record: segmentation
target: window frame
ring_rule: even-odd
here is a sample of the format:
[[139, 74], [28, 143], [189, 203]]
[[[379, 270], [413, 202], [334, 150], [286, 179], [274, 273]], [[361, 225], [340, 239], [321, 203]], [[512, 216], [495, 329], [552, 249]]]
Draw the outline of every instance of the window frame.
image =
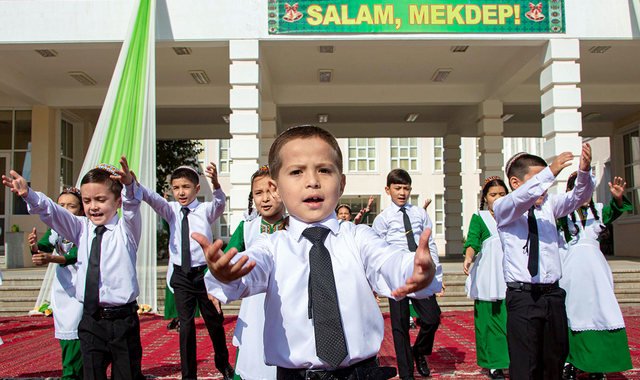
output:
[[[377, 160], [378, 144], [378, 138], [366, 137], [347, 138], [347, 167], [349, 173], [364, 173], [368, 174], [377, 172], [378, 170]], [[366, 163], [366, 169], [362, 170], [358, 169], [358, 165], [363, 159]], [[366, 157], [360, 157], [358, 153], [358, 149], [365, 149], [366, 153]], [[366, 139], [366, 146], [359, 146], [359, 139]], [[351, 149], [355, 149], [356, 153], [356, 157], [352, 157], [351, 153]], [[369, 156], [369, 150], [373, 148], [373, 157]], [[355, 162], [354, 169], [351, 169], [351, 163]], [[352, 141], [355, 141], [356, 145], [352, 147]], [[370, 164], [373, 163], [373, 169], [370, 169]], [[369, 144], [373, 141], [373, 145]]]
[[[415, 173], [420, 171], [420, 159], [419, 137], [390, 137], [389, 140], [389, 161], [391, 169], [401, 168], [411, 173]], [[400, 164], [400, 160], [408, 160], [409, 166], [408, 168], [403, 168]], [[394, 140], [398, 141], [396, 148], [398, 153], [396, 157], [391, 153], [394, 147]], [[400, 149], [407, 149], [408, 153], [408, 157], [403, 157], [400, 153]], [[404, 138], [408, 139], [408, 145], [401, 145], [399, 141]], [[411, 157], [411, 150], [415, 148], [415, 157]], [[411, 169], [411, 163], [415, 161], [415, 169]], [[412, 146], [411, 140], [415, 139], [415, 146]]]
[[[438, 174], [442, 174], [444, 169], [444, 137], [433, 137], [432, 139], [433, 145], [432, 149], [433, 157], [433, 173]], [[440, 154], [437, 156], [436, 152], [437, 147], [440, 149]], [[440, 162], [440, 169], [437, 168], [436, 162]], [[438, 140], [441, 144], [436, 144]]]

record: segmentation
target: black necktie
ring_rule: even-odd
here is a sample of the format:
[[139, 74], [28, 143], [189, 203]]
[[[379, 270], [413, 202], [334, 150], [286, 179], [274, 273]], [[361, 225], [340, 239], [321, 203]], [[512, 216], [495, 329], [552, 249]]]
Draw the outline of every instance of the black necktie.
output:
[[408, 247], [411, 252], [415, 252], [417, 249], [417, 245], [414, 236], [410, 219], [408, 215], [404, 206], [399, 209], [403, 214], [403, 221], [405, 232], [406, 240], [407, 238]]
[[538, 229], [536, 220], [534, 212], [535, 206], [533, 206], [529, 209], [528, 218], [528, 237], [529, 247], [528, 270], [532, 277], [534, 277], [538, 274], [539, 258], [539, 244]]
[[190, 240], [189, 228], [188, 215], [190, 211], [188, 207], [183, 207], [181, 210], [183, 214], [181, 229], [181, 266], [182, 270], [185, 274], [190, 272], [191, 267], [191, 259]]
[[321, 227], [309, 227], [301, 234], [313, 244], [309, 253], [310, 271], [309, 277], [310, 297], [314, 328], [317, 356], [335, 368], [342, 362], [347, 355], [347, 349], [338, 301], [335, 281], [330, 254], [323, 242], [331, 230]]
[[103, 235], [106, 230], [106, 227], [101, 225], [95, 228], [95, 236], [92, 241], [86, 277], [84, 299], [84, 313], [90, 315], [95, 314], [99, 306], [99, 290], [100, 270], [101, 248], [101, 244]]

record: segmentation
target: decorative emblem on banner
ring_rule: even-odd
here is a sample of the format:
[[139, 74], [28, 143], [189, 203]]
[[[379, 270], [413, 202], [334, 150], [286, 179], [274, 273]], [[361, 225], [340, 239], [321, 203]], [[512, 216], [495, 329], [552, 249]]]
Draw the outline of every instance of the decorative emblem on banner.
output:
[[529, 3], [529, 7], [530, 9], [529, 11], [525, 13], [525, 18], [526, 17], [530, 20], [536, 22], [540, 22], [544, 20], [545, 16], [542, 12], [542, 4], [541, 2], [537, 4]]
[[299, 20], [303, 17], [302, 13], [298, 11], [299, 6], [298, 2], [292, 5], [285, 3], [285, 15], [283, 16], [283, 20], [290, 23], [295, 22]]

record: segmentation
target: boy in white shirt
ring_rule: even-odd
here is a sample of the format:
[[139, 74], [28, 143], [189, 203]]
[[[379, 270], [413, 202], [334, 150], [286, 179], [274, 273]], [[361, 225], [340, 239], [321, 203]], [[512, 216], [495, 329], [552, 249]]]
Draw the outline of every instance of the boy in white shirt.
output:
[[[88, 172], [81, 181], [81, 197], [86, 216], [76, 216], [43, 194], [30, 189], [25, 179], [12, 170], [9, 177], [2, 175], [3, 184], [26, 201], [30, 214], [38, 214], [43, 222], [78, 246], [78, 274], [75, 292], [78, 300], [83, 303], [83, 315], [78, 327], [78, 335], [80, 339], [85, 379], [107, 380], [107, 367], [111, 364], [112, 379], [144, 379], [141, 370], [142, 348], [140, 338], [140, 329], [136, 300], [139, 293], [136, 268], [137, 249], [141, 235], [141, 220], [139, 209], [142, 197], [130, 171], [125, 156], [120, 161], [123, 170], [117, 170], [114, 166], [102, 164]], [[118, 218], [117, 211], [122, 206], [122, 218]]]
[[383, 320], [371, 289], [380, 294], [398, 299], [410, 295], [417, 298], [427, 297], [440, 290], [442, 283], [432, 282], [436, 270], [427, 245], [430, 230], [425, 231], [415, 254], [402, 248], [390, 246], [367, 226], [338, 221], [334, 211], [345, 185], [345, 177], [342, 173], [342, 154], [335, 138], [325, 130], [312, 126], [302, 126], [289, 129], [276, 138], [268, 155], [272, 178], [270, 186], [279, 193], [290, 215], [288, 229], [259, 237], [239, 258], [235, 249], [223, 254], [220, 239], [212, 244], [206, 238], [193, 234], [205, 250], [210, 271], [206, 277], [208, 292], [225, 303], [265, 291], [265, 364], [277, 366], [277, 377], [282, 380], [315, 378], [330, 379], [387, 379], [394, 376], [395, 369], [378, 367], [376, 356], [383, 338]]
[[156, 192], [141, 186], [144, 201], [150, 205], [169, 225], [170, 231], [169, 244], [170, 264], [174, 269], [169, 282], [174, 291], [176, 307], [180, 324], [179, 338], [180, 346], [181, 369], [182, 379], [197, 379], [195, 311], [198, 304], [214, 349], [214, 359], [216, 367], [222, 374], [224, 380], [233, 379], [234, 370], [229, 363], [229, 357], [223, 325], [224, 318], [221, 310], [208, 299], [204, 278], [205, 271], [207, 267], [203, 251], [199, 244], [190, 238], [190, 233], [197, 232], [212, 240], [211, 226], [223, 213], [226, 201], [226, 197], [219, 183], [215, 164], [211, 163], [207, 166], [205, 175], [210, 179], [214, 189], [212, 202], [199, 202], [196, 197], [200, 189], [198, 171], [188, 166], [181, 166], [173, 171], [170, 178], [171, 190], [176, 201], [170, 202]]
[[[410, 316], [409, 307], [409, 297], [398, 301], [389, 298], [390, 313], [399, 377], [404, 380], [413, 379], [414, 367], [414, 359], [419, 373], [425, 377], [430, 376], [430, 370], [426, 357], [432, 353], [435, 335], [439, 325], [441, 311], [435, 296], [423, 299], [411, 299], [411, 302], [419, 316], [418, 324], [420, 328], [413, 347], [411, 347], [409, 333]], [[417, 246], [416, 241], [425, 229], [432, 229], [432, 223], [425, 209], [409, 203], [411, 192], [411, 178], [408, 172], [402, 169], [394, 169], [388, 173], [385, 191], [391, 198], [392, 204], [381, 212], [375, 219], [372, 227], [387, 243], [414, 251]], [[439, 262], [436, 243], [431, 236], [429, 242], [429, 250], [433, 261], [436, 265], [436, 281], [442, 282], [442, 268]]]
[[504, 272], [507, 285], [506, 303], [507, 311], [507, 335], [510, 363], [510, 379], [561, 379], [564, 362], [568, 353], [568, 329], [565, 305], [565, 291], [557, 284], [561, 276], [561, 268], [556, 223], [556, 219], [565, 216], [590, 199], [595, 184], [590, 174], [591, 150], [589, 144], [583, 144], [578, 177], [573, 191], [555, 195], [546, 194], [561, 170], [571, 165], [573, 157], [572, 152], [565, 152], [559, 155], [549, 167], [540, 157], [524, 153], [517, 154], [506, 163], [506, 175], [513, 192], [495, 201], [493, 208], [504, 253]]

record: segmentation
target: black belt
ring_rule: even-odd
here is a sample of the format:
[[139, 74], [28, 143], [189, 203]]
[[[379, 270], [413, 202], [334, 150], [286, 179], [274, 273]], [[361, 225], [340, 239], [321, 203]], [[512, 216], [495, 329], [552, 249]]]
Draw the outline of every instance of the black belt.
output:
[[125, 305], [112, 307], [99, 307], [97, 312], [95, 314], [96, 319], [106, 319], [110, 320], [115, 319], [120, 319], [136, 314], [138, 309], [137, 303], [135, 301]]
[[549, 284], [534, 283], [514, 282], [508, 282], [507, 286], [509, 290], [529, 292], [549, 293], [559, 288], [559, 283], [557, 280], [556, 282]]
[[[207, 269], [207, 265], [200, 265], [202, 266], [191, 267], [189, 273], [199, 273], [203, 272]], [[174, 271], [181, 271], [182, 269], [182, 267], [176, 264], [174, 264]]]
[[295, 369], [277, 367], [277, 380], [330, 380], [386, 380], [396, 376], [396, 369], [392, 367], [379, 367], [377, 359], [375, 356], [354, 364], [348, 367], [331, 370]]

